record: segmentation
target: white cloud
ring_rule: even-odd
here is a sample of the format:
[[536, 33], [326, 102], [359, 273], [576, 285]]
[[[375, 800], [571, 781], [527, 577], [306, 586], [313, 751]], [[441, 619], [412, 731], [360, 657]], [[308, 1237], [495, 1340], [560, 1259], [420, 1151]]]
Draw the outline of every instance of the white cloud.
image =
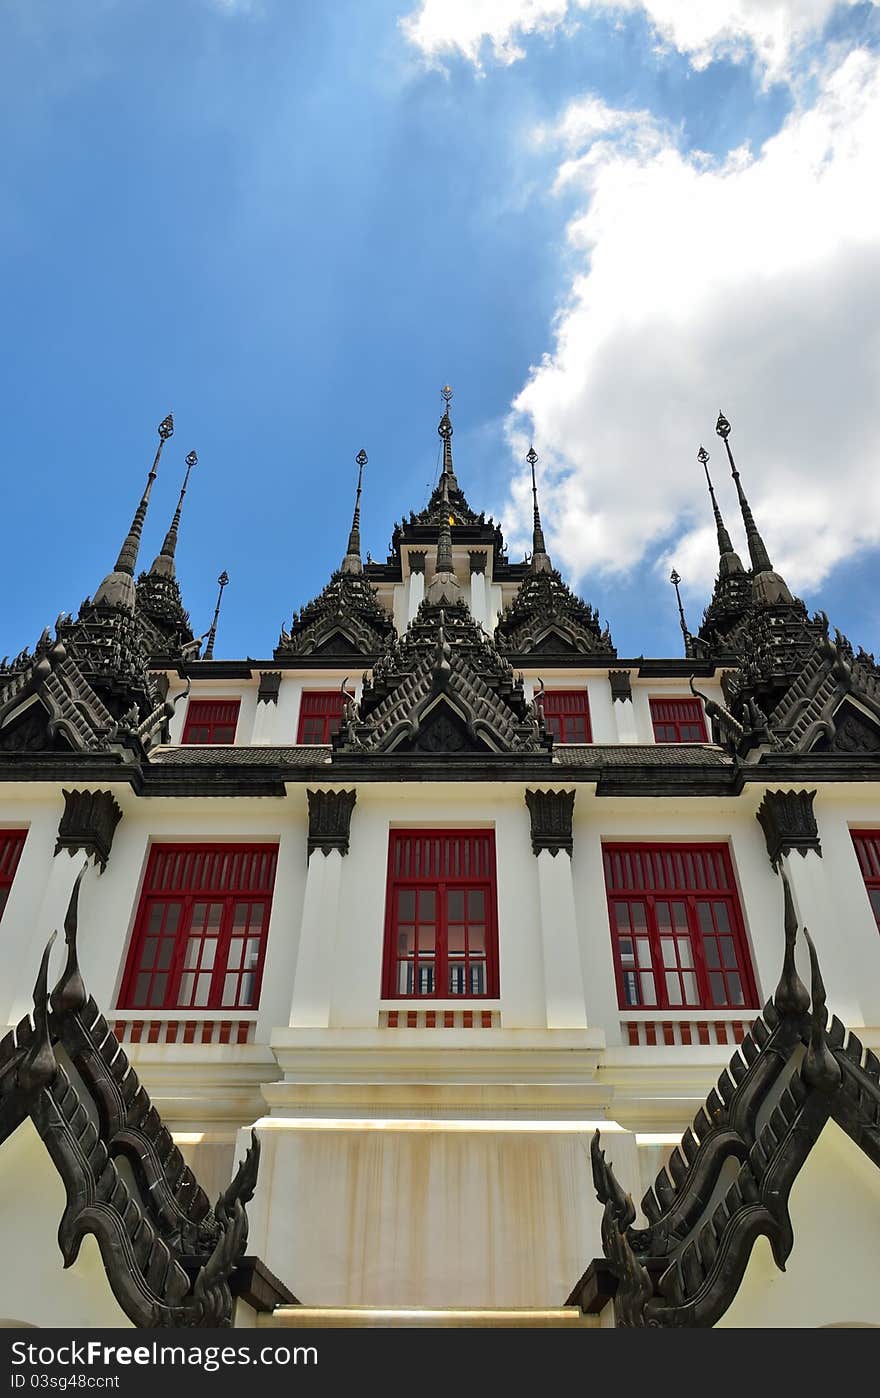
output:
[[496, 62], [509, 65], [524, 56], [521, 40], [532, 33], [550, 33], [588, 11], [611, 13], [643, 12], [661, 41], [688, 55], [693, 66], [700, 69], [722, 54], [739, 60], [752, 53], [768, 78], [784, 77], [793, 57], [805, 42], [817, 35], [837, 6], [854, 6], [860, 0], [423, 0], [417, 9], [401, 21], [404, 34], [432, 64], [456, 52], [480, 68], [483, 51], [487, 43]]
[[[756, 155], [736, 150], [721, 164], [687, 154], [645, 113], [616, 113], [589, 99], [572, 105], [554, 129], [560, 152], [557, 178], [584, 188], [584, 208], [568, 225], [573, 270], [570, 296], [556, 318], [554, 351], [535, 369], [516, 400], [508, 431], [519, 455], [532, 435], [554, 489], [541, 500], [552, 549], [568, 574], [630, 567], [646, 556], [675, 561], [689, 585], [705, 589], [714, 574], [716, 551], [704, 483], [694, 455], [702, 439], [710, 451], [717, 493], [734, 540], [743, 538], [722, 446], [712, 430], [720, 406], [734, 425], [731, 444], [774, 560], [795, 587], [813, 587], [855, 547], [880, 544], [880, 481], [874, 401], [880, 358], [880, 201], [876, 196], [876, 153], [880, 145], [880, 57], [860, 48], [823, 75], [811, 107], [798, 107]], [[505, 525], [521, 544], [528, 497], [522, 479], [512, 496]]]

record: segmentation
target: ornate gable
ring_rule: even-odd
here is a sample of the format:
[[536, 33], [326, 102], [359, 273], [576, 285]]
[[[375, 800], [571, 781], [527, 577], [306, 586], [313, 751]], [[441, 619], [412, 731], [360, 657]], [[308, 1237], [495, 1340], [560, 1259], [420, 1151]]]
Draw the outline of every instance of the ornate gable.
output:
[[378, 602], [376, 589], [359, 573], [340, 570], [335, 571], [325, 589], [295, 615], [289, 632], [283, 629], [274, 653], [275, 659], [303, 655], [356, 655], [369, 656], [383, 650], [395, 633], [391, 619]]
[[548, 754], [553, 740], [545, 734], [539, 710], [525, 701], [521, 682], [515, 682], [508, 662], [500, 656], [477, 626], [463, 601], [443, 607], [425, 601], [407, 632], [376, 663], [372, 681], [365, 682], [360, 706], [350, 705], [342, 730], [333, 741], [335, 752], [389, 753], [527, 752]]
[[495, 631], [495, 643], [502, 652], [515, 655], [557, 653], [601, 654], [615, 657], [617, 653], [607, 629], [601, 630], [597, 611], [573, 593], [555, 568], [546, 571], [534, 572], [523, 581], [513, 601], [502, 614]]

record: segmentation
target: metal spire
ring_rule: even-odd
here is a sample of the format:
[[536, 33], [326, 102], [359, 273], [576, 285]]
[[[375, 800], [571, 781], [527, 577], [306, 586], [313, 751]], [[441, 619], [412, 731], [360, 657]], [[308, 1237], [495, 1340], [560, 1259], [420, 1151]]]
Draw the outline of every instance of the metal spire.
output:
[[701, 445], [697, 454], [697, 458], [703, 466], [711, 500], [716, 524], [720, 563], [719, 571], [723, 577], [736, 573], [745, 573], [743, 566], [733, 547], [730, 536], [725, 526], [716, 499], [712, 482], [708, 470], [709, 452]]
[[688, 645], [691, 639], [684, 612], [679, 589], [679, 585], [681, 581], [681, 577], [675, 568], [673, 568], [670, 575], [670, 581], [674, 587], [676, 595], [680, 621], [680, 626], [685, 642], [685, 652], [688, 653]]
[[551, 570], [551, 563], [546, 548], [541, 522], [538, 501], [535, 466], [539, 458], [531, 444], [526, 459], [529, 463], [531, 470], [533, 501], [533, 547], [531, 565], [533, 572], [546, 572]]
[[755, 521], [740, 481], [739, 473], [736, 467], [729, 442], [731, 425], [720, 411], [715, 428], [717, 434], [724, 442], [737, 492], [745, 526], [750, 557], [754, 574], [773, 572], [773, 567]]
[[219, 590], [212, 623], [208, 633], [206, 647], [202, 659], [209, 660], [213, 659], [213, 652], [223, 592], [229, 581], [228, 573], [224, 570], [218, 578]]
[[453, 431], [451, 420], [449, 414], [449, 405], [454, 392], [448, 384], [441, 389], [441, 395], [445, 404], [444, 412], [438, 427], [438, 432], [443, 442], [443, 464], [441, 478], [441, 483], [443, 492], [442, 499], [449, 501], [448, 490], [458, 490], [458, 484], [454, 471], [451, 442]]
[[356, 499], [351, 530], [349, 536], [346, 554], [342, 564], [342, 571], [346, 573], [363, 573], [363, 567], [360, 555], [360, 532], [359, 532], [363, 469], [369, 460], [365, 451], [361, 449], [355, 459], [359, 467]]
[[94, 603], [121, 607], [132, 610], [135, 598], [133, 577], [137, 561], [141, 536], [153, 484], [164, 444], [173, 434], [174, 428], [173, 417], [170, 413], [158, 426], [159, 443], [142, 498], [137, 508], [130, 528], [119, 554], [114, 570], [103, 580], [94, 597]]
[[173, 578], [176, 566], [174, 562], [183, 502], [186, 492], [191, 471], [198, 462], [196, 451], [191, 451], [185, 459], [186, 471], [177, 506], [170, 526], [159, 554], [154, 561], [150, 570], [150, 574]]

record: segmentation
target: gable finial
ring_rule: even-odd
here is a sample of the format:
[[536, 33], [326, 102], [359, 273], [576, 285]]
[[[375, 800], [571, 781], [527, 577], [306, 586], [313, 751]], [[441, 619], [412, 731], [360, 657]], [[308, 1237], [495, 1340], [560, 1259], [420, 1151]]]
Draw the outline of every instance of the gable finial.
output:
[[223, 592], [229, 581], [228, 573], [224, 570], [218, 578], [219, 590], [212, 623], [207, 636], [207, 641], [204, 653], [201, 659], [212, 660], [218, 620], [221, 606]]
[[533, 546], [531, 562], [531, 571], [535, 573], [552, 571], [552, 567], [550, 559], [546, 549], [539, 509], [535, 468], [539, 458], [531, 444], [526, 459], [530, 465], [533, 497]]
[[191, 471], [198, 463], [197, 453], [193, 450], [185, 458], [186, 470], [175, 513], [159, 554], [153, 562], [149, 573], [172, 578], [175, 574], [175, 555], [183, 503], [187, 490]]
[[673, 566], [669, 580], [674, 587], [677, 601], [681, 629], [685, 643], [685, 653], [688, 654], [688, 647], [691, 637], [687, 624], [680, 594], [679, 585], [681, 581], [681, 576]]
[[441, 396], [444, 401], [444, 411], [438, 427], [438, 433], [443, 442], [443, 463], [441, 476], [442, 494], [443, 501], [449, 501], [449, 490], [458, 490], [458, 483], [454, 472], [451, 441], [453, 432], [449, 409], [453, 393], [451, 386], [447, 384], [441, 390]]
[[729, 439], [732, 426], [720, 410], [715, 430], [724, 443], [737, 492], [745, 528], [752, 567], [755, 574], [773, 571], [772, 564], [762, 538], [758, 529], [741, 483], [740, 475], [735, 464]]
[[135, 600], [134, 575], [142, 532], [153, 484], [156, 478], [158, 465], [165, 442], [174, 434], [173, 415], [169, 413], [158, 426], [159, 442], [143, 495], [137, 509], [113, 570], [102, 582], [93, 599], [94, 603], [133, 609]]
[[363, 567], [360, 555], [360, 507], [362, 488], [363, 470], [368, 461], [367, 452], [362, 448], [358, 453], [355, 459], [358, 468], [358, 477], [354, 513], [346, 553], [342, 565], [342, 572], [347, 573], [363, 573]]
[[719, 555], [719, 571], [722, 576], [744, 573], [742, 562], [734, 550], [730, 536], [725, 525], [717, 502], [708, 468], [710, 456], [707, 450], [701, 444], [696, 457], [703, 467], [711, 500], [716, 527]]

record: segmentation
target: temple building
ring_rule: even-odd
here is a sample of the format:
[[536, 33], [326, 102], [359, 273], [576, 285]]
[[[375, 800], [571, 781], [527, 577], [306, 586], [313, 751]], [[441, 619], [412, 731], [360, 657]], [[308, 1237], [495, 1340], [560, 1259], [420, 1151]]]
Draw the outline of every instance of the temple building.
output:
[[[75, 614], [65, 614], [0, 669], [0, 1221], [8, 1262], [0, 1282], [3, 1323], [42, 1326], [816, 1326], [880, 1323], [880, 665], [795, 596], [771, 560], [734, 456], [731, 424], [719, 414], [715, 465], [701, 446], [694, 476], [718, 529], [718, 580], [693, 633], [678, 602], [684, 653], [669, 659], [619, 656], [608, 627], [556, 568], [542, 526], [534, 449], [532, 552], [512, 562], [499, 525], [468, 502], [466, 463], [454, 461], [450, 389], [443, 390], [439, 478], [426, 506], [394, 525], [386, 561], [364, 560], [359, 520], [367, 454], [357, 454], [353, 518], [340, 520], [338, 565], [311, 601], [290, 578], [292, 612], [270, 658], [215, 658], [225, 572], [211, 626], [197, 636], [175, 574], [197, 454], [176, 459], [171, 416], [161, 422], [152, 468], [114, 566]], [[167, 512], [146, 541], [166, 481]]]

